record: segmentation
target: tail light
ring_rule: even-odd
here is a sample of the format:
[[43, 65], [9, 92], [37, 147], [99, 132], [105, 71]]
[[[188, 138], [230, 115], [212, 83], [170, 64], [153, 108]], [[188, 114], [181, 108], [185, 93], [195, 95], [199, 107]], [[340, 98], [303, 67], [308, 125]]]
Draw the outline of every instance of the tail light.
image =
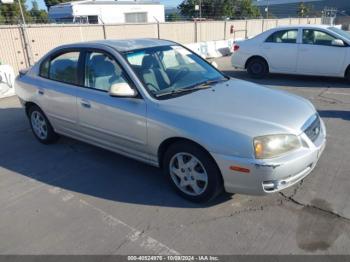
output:
[[234, 52], [239, 50], [240, 46], [235, 44], [233, 47], [233, 50]]

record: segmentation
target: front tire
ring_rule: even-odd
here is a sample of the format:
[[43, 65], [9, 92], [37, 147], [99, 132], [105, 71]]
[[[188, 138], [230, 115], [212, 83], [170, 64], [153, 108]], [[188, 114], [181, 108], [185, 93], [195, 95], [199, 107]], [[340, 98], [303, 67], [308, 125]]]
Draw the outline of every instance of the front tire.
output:
[[345, 75], [345, 79], [349, 82], [350, 82], [350, 65], [347, 70]]
[[249, 75], [253, 78], [260, 79], [265, 77], [268, 73], [268, 66], [265, 60], [261, 58], [254, 58], [250, 60], [247, 65], [247, 71]]
[[213, 199], [223, 191], [223, 185], [221, 173], [215, 162], [207, 152], [197, 145], [187, 142], [179, 142], [170, 146], [164, 155], [163, 164], [163, 170], [178, 194], [187, 199], [194, 202], [208, 202]]
[[38, 106], [34, 105], [29, 108], [28, 113], [28, 114], [30, 125], [34, 135], [38, 141], [44, 144], [49, 144], [53, 143], [57, 141], [59, 137], [58, 135], [53, 129], [49, 121], [43, 112]]

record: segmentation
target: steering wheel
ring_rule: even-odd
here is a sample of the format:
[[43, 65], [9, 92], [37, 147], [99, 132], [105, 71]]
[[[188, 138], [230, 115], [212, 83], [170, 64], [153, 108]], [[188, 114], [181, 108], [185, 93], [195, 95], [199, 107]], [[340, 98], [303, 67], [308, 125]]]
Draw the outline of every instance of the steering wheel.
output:
[[184, 75], [186, 75], [190, 70], [187, 68], [183, 68], [179, 70], [175, 75], [172, 82], [174, 83], [175, 82], [181, 77]]

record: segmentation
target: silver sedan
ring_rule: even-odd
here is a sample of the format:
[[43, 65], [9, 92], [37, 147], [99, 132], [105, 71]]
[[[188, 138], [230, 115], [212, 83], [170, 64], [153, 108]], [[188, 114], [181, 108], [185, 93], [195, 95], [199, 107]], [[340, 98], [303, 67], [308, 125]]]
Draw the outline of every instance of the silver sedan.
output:
[[291, 186], [307, 176], [314, 168], [325, 146], [326, 130], [323, 122], [310, 102], [300, 97], [227, 77], [206, 61], [183, 46], [170, 41], [150, 39], [136, 39], [138, 40], [99, 41], [67, 45], [52, 50], [30, 69], [20, 74], [16, 81], [16, 92], [25, 110], [35, 137], [44, 144], [54, 143], [60, 135], [68, 136], [127, 156], [163, 169], [165, 174], [178, 193], [189, 200], [200, 202], [209, 201], [223, 191], [259, 195], [269, 194]]

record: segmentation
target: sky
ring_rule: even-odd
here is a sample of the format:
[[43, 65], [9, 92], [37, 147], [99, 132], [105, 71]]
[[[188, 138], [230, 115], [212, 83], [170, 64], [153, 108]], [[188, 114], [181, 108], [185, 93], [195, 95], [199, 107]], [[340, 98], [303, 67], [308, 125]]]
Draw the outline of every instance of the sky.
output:
[[[183, 1], [181, 0], [158, 0], [162, 3], [167, 7], [175, 7], [180, 3]], [[44, 1], [45, 0], [37, 0], [40, 9], [46, 9], [46, 7]], [[26, 3], [29, 8], [31, 8], [31, 4], [32, 0], [26, 0]]]

